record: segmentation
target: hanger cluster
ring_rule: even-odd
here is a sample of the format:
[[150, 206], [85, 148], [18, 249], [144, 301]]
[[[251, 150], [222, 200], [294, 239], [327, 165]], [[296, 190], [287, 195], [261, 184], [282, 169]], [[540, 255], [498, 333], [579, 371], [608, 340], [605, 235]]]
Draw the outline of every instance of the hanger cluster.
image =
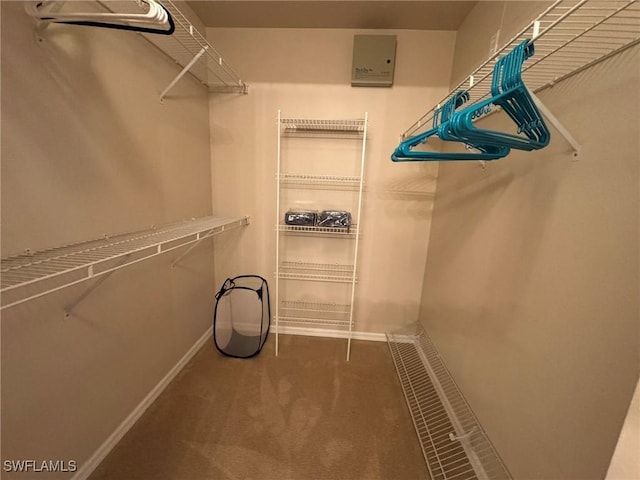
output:
[[29, 1], [25, 3], [25, 10], [31, 16], [45, 22], [69, 24], [121, 29], [147, 33], [170, 35], [175, 31], [174, 22], [169, 12], [157, 0], [137, 0], [130, 2], [136, 4], [140, 12], [133, 13], [129, 12], [90, 13], [74, 12], [60, 12], [61, 7], [64, 1], [56, 0], [46, 0], [42, 1]]
[[[522, 66], [525, 60], [534, 55], [534, 43], [530, 40], [525, 40], [511, 52], [497, 61], [493, 71], [491, 90], [491, 97], [458, 111], [471, 97], [465, 89], [455, 92], [446, 103], [434, 111], [432, 129], [407, 139], [400, 143], [391, 156], [392, 161], [489, 160], [503, 158], [513, 149], [530, 151], [544, 148], [550, 142], [550, 133], [542, 117], [522, 79]], [[495, 107], [501, 107], [516, 125], [516, 134], [480, 128], [473, 123], [490, 112]], [[428, 139], [435, 136], [439, 137], [442, 141], [463, 143], [467, 148], [476, 150], [461, 153], [414, 150], [417, 145], [426, 143]]]

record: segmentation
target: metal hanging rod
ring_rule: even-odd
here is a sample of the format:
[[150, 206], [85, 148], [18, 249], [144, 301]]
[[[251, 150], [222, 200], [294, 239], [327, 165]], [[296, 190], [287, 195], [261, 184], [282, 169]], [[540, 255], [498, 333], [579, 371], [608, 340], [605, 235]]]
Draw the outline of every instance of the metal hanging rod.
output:
[[[526, 39], [534, 39], [535, 54], [525, 62], [522, 72], [522, 78], [529, 89], [536, 93], [557, 83], [619, 52], [640, 42], [640, 3], [635, 0], [558, 0], [486, 61], [437, 104], [442, 106], [457, 91], [463, 89], [468, 91], [470, 96], [468, 105], [483, 100], [490, 95], [493, 68], [497, 59], [511, 50]], [[402, 135], [403, 140], [431, 126], [436, 105], [408, 128]]]
[[164, 253], [201, 241], [206, 238], [240, 226], [249, 225], [249, 217], [222, 218], [218, 217], [204, 217], [202, 218], [156, 227], [141, 231], [104, 237], [105, 238], [59, 247], [37, 252], [27, 251], [23, 254], [5, 258], [0, 260], [0, 294], [2, 298], [0, 309], [5, 309], [79, 283], [89, 280]]

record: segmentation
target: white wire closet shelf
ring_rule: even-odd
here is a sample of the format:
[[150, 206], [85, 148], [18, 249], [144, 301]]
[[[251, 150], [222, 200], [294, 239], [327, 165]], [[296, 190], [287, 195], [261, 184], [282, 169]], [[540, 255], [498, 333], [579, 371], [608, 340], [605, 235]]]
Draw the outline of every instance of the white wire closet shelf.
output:
[[[441, 106], [459, 90], [467, 90], [471, 99], [464, 106], [478, 102], [490, 96], [493, 68], [498, 58], [512, 51], [515, 46], [528, 39], [534, 39], [535, 54], [525, 61], [522, 70], [522, 78], [529, 90], [536, 93], [557, 83], [600, 61], [636, 44], [640, 41], [640, 3], [635, 0], [558, 0], [551, 5], [536, 19], [494, 54], [437, 104]], [[436, 105], [409, 127], [402, 135], [403, 140], [431, 126]]]
[[350, 319], [351, 304], [347, 304], [320, 302], [314, 302], [299, 300], [281, 300], [279, 308], [278, 321], [283, 324], [316, 326], [327, 327], [349, 327], [352, 322]]
[[[160, 0], [159, 2], [171, 16], [175, 27], [173, 34], [169, 35], [163, 35], [139, 33], [147, 40], [175, 62], [182, 69], [175, 78], [160, 94], [160, 99], [164, 99], [168, 92], [187, 72], [208, 88], [210, 92], [225, 93], [248, 93], [248, 86], [222, 56], [195, 27], [172, 0]], [[119, 0], [97, 0], [108, 11], [121, 10], [126, 7], [126, 2]], [[137, 0], [129, 0], [131, 10], [137, 7]]]
[[[212, 236], [250, 223], [248, 217], [205, 217], [156, 227], [145, 230], [112, 236], [35, 252], [28, 251], [23, 254], [0, 259], [0, 276], [2, 303], [1, 309], [7, 308], [87, 280], [101, 276], [138, 262], [189, 245], [193, 245]], [[189, 250], [173, 262], [174, 266]]]
[[353, 237], [358, 234], [358, 229], [356, 224], [352, 224], [348, 227], [333, 227], [311, 226], [303, 226], [283, 224], [277, 225], [278, 231], [291, 234], [315, 235], [328, 236], [340, 236], [338, 237], [346, 236]]
[[184, 73], [188, 72], [209, 88], [210, 92], [227, 93], [248, 93], [248, 86], [222, 56], [191, 23], [171, 0], [161, 0], [160, 2], [172, 16], [175, 24], [175, 32], [170, 36], [142, 34], [145, 38], [156, 46], [183, 68], [181, 73], [165, 90], [161, 95], [162, 99], [167, 92]]
[[327, 263], [317, 263], [298, 261], [283, 261], [280, 265], [278, 278], [288, 280], [314, 281], [327, 282], [349, 283], [353, 281], [354, 273], [354, 266], [349, 264]]
[[420, 325], [416, 324], [397, 332], [387, 333], [388, 344], [423, 453], [432, 480], [492, 480], [512, 478], [509, 472], [455, 382], [433, 344]]
[[[174, 25], [174, 31], [169, 35], [139, 32], [143, 37], [160, 50], [182, 68], [174, 79], [160, 94], [161, 101], [173, 87], [187, 72], [208, 88], [210, 92], [231, 93], [248, 93], [248, 86], [222, 56], [206, 39], [171, 0], [157, 0], [148, 3], [149, 8], [159, 4], [168, 12]], [[46, 0], [42, 2], [30, 2], [35, 5], [27, 5], [26, 12], [32, 16], [42, 20], [38, 29], [39, 33], [51, 22], [56, 23], [56, 17], [62, 18], [66, 15], [72, 15], [75, 21], [82, 21], [82, 8], [86, 8], [85, 2], [79, 2], [63, 0]], [[109, 14], [120, 13], [128, 13], [139, 16], [144, 3], [137, 0], [96, 0]], [[88, 21], [98, 19], [103, 13], [90, 12], [85, 14]], [[46, 12], [53, 12], [48, 19]]]
[[361, 139], [364, 134], [366, 121], [365, 119], [345, 119], [341, 120], [325, 119], [282, 118], [280, 121], [283, 127], [283, 136], [323, 137], [340, 138], [350, 138]]
[[304, 187], [316, 187], [320, 188], [324, 186], [356, 190], [359, 188], [361, 180], [359, 176], [318, 175], [308, 174], [297, 174], [281, 173], [279, 179], [282, 185], [294, 188], [297, 186]]

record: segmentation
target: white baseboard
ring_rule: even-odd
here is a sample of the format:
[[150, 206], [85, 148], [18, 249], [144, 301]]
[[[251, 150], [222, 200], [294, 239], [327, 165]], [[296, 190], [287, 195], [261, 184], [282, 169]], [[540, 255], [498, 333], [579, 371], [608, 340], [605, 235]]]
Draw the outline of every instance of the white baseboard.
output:
[[[316, 328], [302, 327], [298, 327], [286, 325], [280, 325], [278, 328], [278, 334], [312, 336], [334, 338], [348, 338], [348, 332], [341, 330], [335, 330]], [[356, 340], [377, 341], [387, 342], [385, 333], [352, 331], [351, 338]], [[275, 334], [276, 330], [275, 324], [272, 324], [270, 328], [270, 333]]]
[[95, 469], [110, 452], [148, 408], [205, 343], [212, 337], [212, 327], [210, 327], [196, 342], [189, 350], [160, 381], [93, 454], [88, 460], [83, 463], [73, 476], [71, 480], [85, 480]]

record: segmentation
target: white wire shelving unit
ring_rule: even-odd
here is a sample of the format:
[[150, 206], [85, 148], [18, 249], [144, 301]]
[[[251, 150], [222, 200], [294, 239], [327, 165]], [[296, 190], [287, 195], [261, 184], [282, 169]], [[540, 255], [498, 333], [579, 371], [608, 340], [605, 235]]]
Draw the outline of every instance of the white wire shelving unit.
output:
[[421, 326], [417, 324], [397, 332], [387, 333], [388, 344], [423, 453], [432, 480], [496, 480], [513, 478], [495, 449], [472, 410], [465, 399], [435, 347]]
[[[274, 318], [276, 337], [276, 356], [279, 352], [279, 335], [282, 327], [297, 327], [318, 330], [339, 329], [347, 332], [347, 361], [350, 357], [352, 329], [354, 325], [354, 303], [357, 279], [357, 263], [360, 233], [359, 226], [361, 212], [367, 131], [367, 114], [361, 119], [317, 119], [283, 118], [278, 110], [277, 125], [278, 136], [277, 147], [276, 241], [275, 302]], [[283, 139], [296, 137], [325, 139], [332, 145], [331, 140], [354, 140], [359, 142], [357, 175], [312, 174], [294, 173], [290, 169], [301, 164], [298, 157], [286, 162], [282, 160]], [[357, 194], [354, 205], [354, 222], [348, 227], [303, 226], [284, 224], [283, 190], [295, 191], [295, 197], [303, 197], [309, 189], [333, 191], [346, 190]], [[327, 262], [325, 258], [299, 260], [289, 248], [287, 236], [309, 237], [309, 242], [322, 242], [321, 238], [341, 239], [346, 242], [332, 248], [352, 248], [353, 256], [348, 262]], [[296, 286], [298, 282], [320, 282], [339, 285], [348, 289], [349, 302], [333, 302], [338, 298], [308, 301]], [[282, 298], [285, 290], [287, 295], [297, 295], [301, 298]], [[321, 149], [325, 142], [313, 144], [315, 149]], [[283, 288], [282, 282], [287, 282], [287, 289]]]
[[[2, 301], [0, 309], [6, 309], [85, 281], [100, 278], [128, 266], [177, 249], [189, 246], [178, 258], [173, 261], [173, 267], [199, 243], [206, 239], [223, 232], [249, 224], [249, 217], [204, 217], [129, 233], [114, 235], [80, 243], [72, 244], [40, 251], [27, 251], [23, 254], [0, 259], [0, 294]], [[72, 305], [67, 307], [67, 311], [71, 310]]]
[[[494, 66], [498, 58], [510, 52], [516, 46], [526, 39], [533, 39], [536, 53], [525, 62], [522, 71], [522, 78], [528, 89], [535, 94], [597, 63], [640, 42], [640, 3], [636, 0], [557, 0], [525, 28], [498, 50], [436, 105], [411, 125], [402, 135], [403, 140], [432, 126], [434, 113], [438, 105], [443, 105], [458, 90], [468, 90], [470, 97], [467, 106], [489, 97]], [[543, 113], [572, 146], [575, 155], [579, 149], [578, 144], [548, 111], [541, 109]]]

